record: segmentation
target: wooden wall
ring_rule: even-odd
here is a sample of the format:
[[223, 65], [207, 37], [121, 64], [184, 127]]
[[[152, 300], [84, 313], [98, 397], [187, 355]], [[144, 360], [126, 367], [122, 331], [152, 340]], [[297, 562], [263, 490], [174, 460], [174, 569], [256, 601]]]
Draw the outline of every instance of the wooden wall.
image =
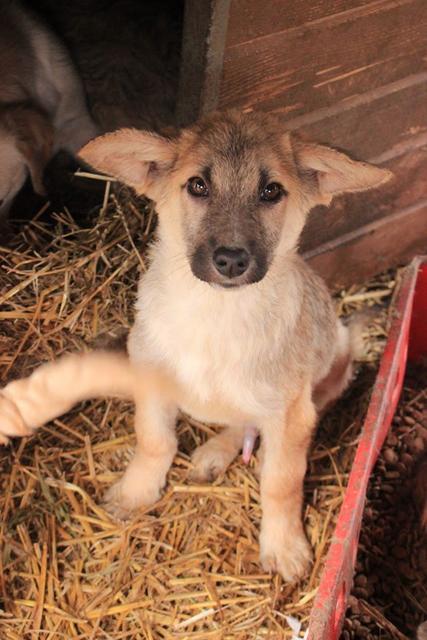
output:
[[[345, 149], [357, 157], [389, 166], [395, 173], [396, 179], [380, 191], [340, 198], [330, 210], [320, 209], [313, 211], [302, 242], [302, 248], [318, 268], [335, 284], [342, 284], [407, 258], [417, 251], [427, 250], [427, 0], [232, 0], [217, 2], [210, 0], [204, 6], [211, 5], [212, 33], [222, 33], [222, 40], [207, 48], [206, 59], [210, 64], [198, 70], [200, 79], [216, 91], [200, 91], [197, 116], [214, 108], [236, 107], [244, 110], [261, 109], [282, 114], [289, 128], [301, 131], [304, 136]], [[210, 65], [209, 75], [202, 73]]]

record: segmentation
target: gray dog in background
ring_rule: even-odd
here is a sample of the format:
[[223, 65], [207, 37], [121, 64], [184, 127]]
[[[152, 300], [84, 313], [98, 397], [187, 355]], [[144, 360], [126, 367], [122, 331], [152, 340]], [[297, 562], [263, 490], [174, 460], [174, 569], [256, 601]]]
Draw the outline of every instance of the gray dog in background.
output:
[[30, 11], [15, 1], [2, 3], [0, 10], [0, 219], [6, 215], [15, 197], [29, 174], [35, 192], [43, 194], [43, 172], [49, 160], [60, 148], [74, 153], [98, 132], [87, 110], [83, 89], [77, 73], [65, 48], [58, 40]]

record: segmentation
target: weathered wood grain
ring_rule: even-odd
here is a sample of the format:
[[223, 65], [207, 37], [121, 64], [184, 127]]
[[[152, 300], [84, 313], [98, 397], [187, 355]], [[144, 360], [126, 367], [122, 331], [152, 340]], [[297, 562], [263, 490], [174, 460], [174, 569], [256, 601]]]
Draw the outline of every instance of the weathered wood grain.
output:
[[384, 0], [337, 0], [311, 0], [307, 3], [300, 0], [269, 0], [268, 4], [261, 4], [259, 0], [232, 0], [230, 6], [229, 27], [227, 37], [227, 47], [243, 43], [257, 38], [293, 28], [316, 21], [331, 19], [334, 15], [346, 12], [348, 16], [361, 7], [368, 5], [374, 6], [384, 2]]
[[[326, 20], [310, 22], [297, 28], [275, 33], [226, 49], [219, 102], [220, 107], [258, 108], [266, 110], [278, 110], [295, 116], [332, 105], [346, 98], [396, 81], [409, 74], [417, 73], [426, 69], [427, 41], [427, 10], [425, 0], [390, 0], [383, 2], [374, 2], [349, 12], [341, 12]], [[271, 10], [258, 4], [258, 14]], [[305, 11], [308, 3], [301, 4]]]
[[357, 96], [355, 100], [337, 104], [330, 108], [319, 113], [313, 112], [295, 120], [285, 121], [288, 127], [299, 131], [309, 138], [340, 147], [354, 154], [361, 159], [368, 160], [384, 153], [392, 146], [406, 141], [409, 147], [412, 139], [427, 131], [427, 74], [425, 72], [390, 85], [368, 95]]
[[369, 225], [364, 226], [349, 234], [339, 237], [332, 242], [320, 246], [314, 251], [305, 255], [308, 262], [326, 281], [331, 288], [337, 290], [350, 284], [361, 283], [369, 277], [390, 267], [405, 263], [418, 253], [427, 253], [427, 235], [426, 231], [427, 215], [427, 198], [417, 205], [383, 218]]

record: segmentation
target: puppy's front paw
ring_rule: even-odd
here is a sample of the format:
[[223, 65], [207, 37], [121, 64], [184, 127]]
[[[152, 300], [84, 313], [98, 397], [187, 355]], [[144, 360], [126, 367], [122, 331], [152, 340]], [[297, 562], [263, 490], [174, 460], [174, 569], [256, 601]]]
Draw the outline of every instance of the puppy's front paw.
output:
[[190, 474], [190, 480], [196, 482], [210, 482], [216, 479], [220, 474], [224, 473], [233, 460], [236, 454], [230, 447], [225, 446], [223, 442], [217, 441], [215, 436], [197, 448], [192, 455], [191, 460], [193, 465], [193, 469]]
[[160, 498], [160, 493], [161, 487], [152, 483], [146, 483], [136, 484], [128, 479], [125, 474], [121, 479], [110, 487], [105, 494], [103, 504], [106, 511], [114, 518], [118, 520], [126, 520], [131, 516], [133, 512], [139, 509], [144, 509], [153, 506]]
[[26, 425], [15, 403], [0, 392], [0, 444], [8, 444], [9, 440], [9, 437], [22, 437], [27, 435], [31, 435], [32, 431]]
[[292, 535], [288, 533], [286, 535], [274, 537], [270, 535], [261, 534], [260, 543], [260, 561], [265, 571], [272, 572], [278, 572], [286, 582], [293, 583], [304, 577], [308, 572], [312, 559], [312, 551], [308, 542], [303, 532]]

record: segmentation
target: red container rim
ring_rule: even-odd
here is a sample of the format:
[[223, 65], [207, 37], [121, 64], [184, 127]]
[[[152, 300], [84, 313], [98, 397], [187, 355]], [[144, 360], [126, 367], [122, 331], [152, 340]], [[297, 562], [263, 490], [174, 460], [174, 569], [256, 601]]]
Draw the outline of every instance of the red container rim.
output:
[[[412, 317], [415, 291], [417, 287], [417, 310], [423, 314], [424, 328], [427, 315], [427, 256], [417, 256], [405, 270], [393, 306], [393, 318], [385, 348], [360, 437], [343, 502], [341, 507], [332, 541], [327, 555], [318, 590], [309, 620], [308, 640], [335, 640], [340, 634], [353, 576], [367, 487], [370, 475], [390, 426], [401, 392], [407, 361], [409, 337], [411, 332], [411, 355], [427, 354], [427, 330], [421, 328], [421, 321], [415, 323]], [[418, 281], [421, 272], [423, 277]]]

